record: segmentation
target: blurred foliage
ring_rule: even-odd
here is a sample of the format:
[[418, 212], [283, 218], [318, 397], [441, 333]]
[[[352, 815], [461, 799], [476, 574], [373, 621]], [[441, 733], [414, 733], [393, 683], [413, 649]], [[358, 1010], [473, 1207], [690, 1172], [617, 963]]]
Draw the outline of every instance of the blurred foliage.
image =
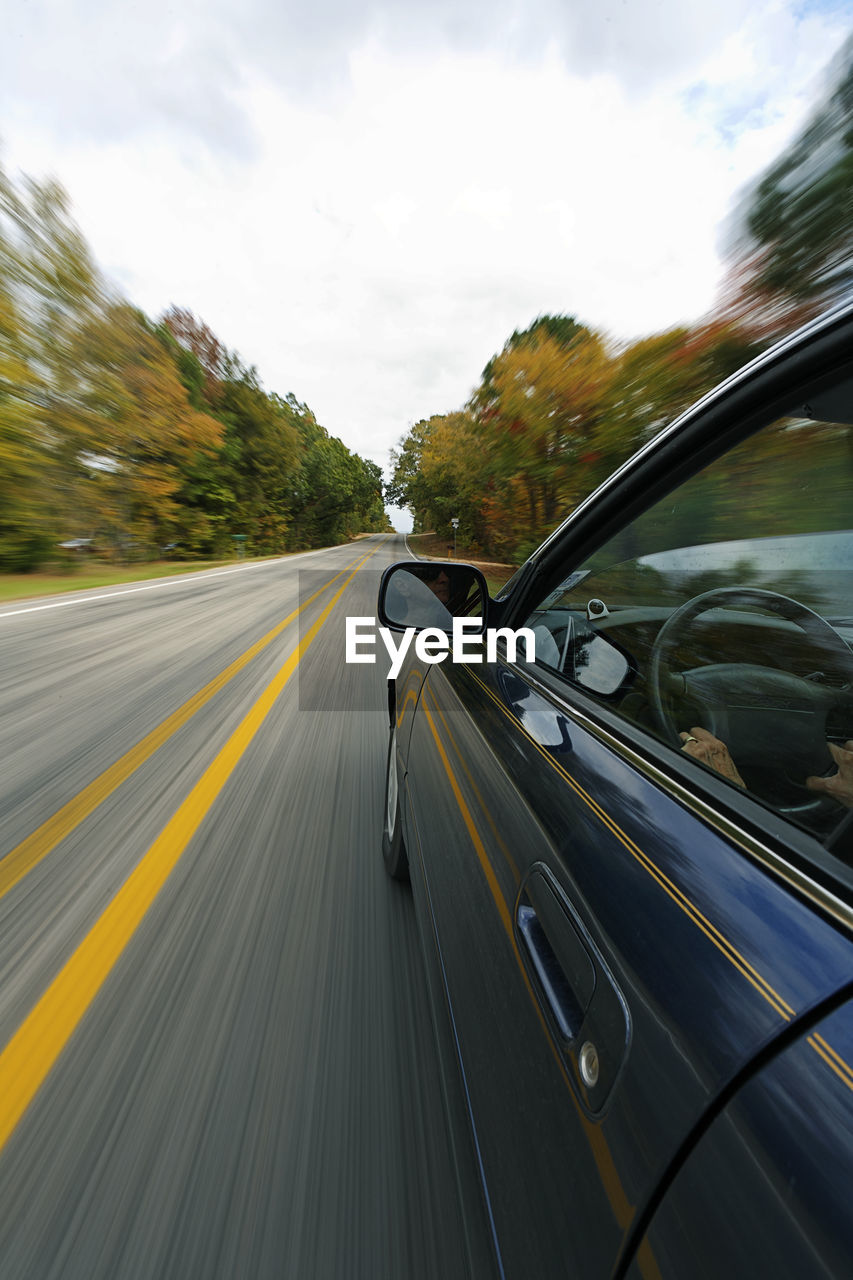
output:
[[561, 519], [648, 438], [740, 365], [756, 350], [749, 333], [733, 324], [719, 319], [649, 337], [620, 349], [569, 317], [541, 317], [527, 331], [514, 333], [484, 371], [481, 383], [464, 411], [433, 417], [415, 424], [392, 456], [393, 475], [388, 490], [389, 500], [413, 509], [416, 531], [434, 529], [452, 541], [451, 518], [459, 518], [459, 536], [473, 549], [499, 560], [523, 560]]
[[764, 252], [756, 282], [770, 290], [805, 299], [843, 293], [853, 285], [853, 38], [849, 39], [841, 64], [841, 79], [793, 145], [771, 167], [758, 184], [747, 215], [747, 230]]
[[482, 457], [482, 445], [473, 415], [468, 411], [435, 416], [415, 424], [397, 452], [392, 455], [394, 475], [387, 489], [388, 501], [401, 505], [409, 505], [415, 514], [415, 533], [430, 528], [440, 529], [452, 541], [451, 518], [459, 517], [458, 538], [474, 550], [482, 549], [486, 536], [486, 523], [482, 507], [482, 487], [488, 475], [488, 460]]
[[390, 529], [383, 502], [380, 468], [356, 456], [318, 425], [306, 405], [264, 391], [254, 369], [247, 369], [192, 312], [172, 307], [156, 325], [115, 293], [98, 273], [84, 239], [71, 219], [68, 199], [58, 184], [22, 179], [17, 185], [0, 167], [0, 571], [25, 572], [86, 552], [124, 561], [168, 555], [191, 557], [233, 554], [238, 543], [244, 553], [271, 553], [343, 541], [356, 532]]
[[[418, 421], [393, 452], [389, 499], [413, 510], [415, 532], [430, 529], [452, 542], [451, 517], [458, 517], [460, 535], [472, 548], [497, 559], [520, 563], [573, 508], [639, 447], [703, 395], [775, 340], [850, 291], [853, 281], [853, 38], [849, 39], [827, 72], [828, 88], [805, 130], [749, 191], [730, 227], [723, 288], [713, 312], [697, 323], [641, 338], [620, 348], [569, 315], [542, 315], [527, 330], [515, 331], [485, 367], [478, 388], [464, 410]], [[730, 512], [723, 495], [716, 495], [724, 513]]]
[[853, 285], [853, 35], [845, 43], [824, 73], [825, 89], [803, 130], [747, 191], [730, 221], [726, 237], [727, 273], [718, 309], [752, 326], [753, 330], [767, 340], [781, 335], [849, 293]]

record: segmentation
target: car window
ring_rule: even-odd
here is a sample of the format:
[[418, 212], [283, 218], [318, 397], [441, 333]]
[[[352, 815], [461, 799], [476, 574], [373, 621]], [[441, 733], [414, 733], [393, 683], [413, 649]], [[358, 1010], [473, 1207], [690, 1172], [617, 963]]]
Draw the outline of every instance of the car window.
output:
[[[525, 621], [537, 636], [537, 663], [611, 707], [628, 721], [818, 834], [831, 830], [853, 801], [853, 536], [850, 504], [853, 474], [853, 426], [802, 415], [776, 420], [652, 505], [585, 561], [572, 566]], [[823, 398], [839, 416], [853, 419], [853, 407], [841, 394]]]

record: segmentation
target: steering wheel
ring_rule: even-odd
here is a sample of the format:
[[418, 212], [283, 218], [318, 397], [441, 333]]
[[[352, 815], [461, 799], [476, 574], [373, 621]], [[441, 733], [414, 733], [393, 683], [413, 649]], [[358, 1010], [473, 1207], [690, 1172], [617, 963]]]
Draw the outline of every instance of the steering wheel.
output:
[[[781, 805], [775, 796], [771, 801], [782, 814], [797, 815], [837, 812], [837, 802], [825, 794], [807, 792], [804, 778], [829, 773], [834, 763], [827, 746], [827, 721], [831, 712], [840, 710], [853, 720], [853, 693], [850, 686], [835, 687], [821, 682], [822, 669], [844, 673], [842, 679], [853, 680], [853, 654], [832, 626], [808, 607], [783, 595], [757, 588], [732, 587], [715, 589], [696, 596], [675, 610], [659, 630], [650, 655], [648, 686], [653, 713], [666, 739], [681, 748], [675, 704], [686, 702], [698, 710], [698, 722], [726, 744], [740, 772], [773, 770], [787, 798]], [[719, 663], [674, 673], [673, 668], [686, 631], [700, 615], [714, 608], [763, 609], [796, 624], [805, 634], [815, 658], [815, 675], [803, 678], [781, 670], [750, 663]], [[760, 795], [759, 787], [749, 788]]]

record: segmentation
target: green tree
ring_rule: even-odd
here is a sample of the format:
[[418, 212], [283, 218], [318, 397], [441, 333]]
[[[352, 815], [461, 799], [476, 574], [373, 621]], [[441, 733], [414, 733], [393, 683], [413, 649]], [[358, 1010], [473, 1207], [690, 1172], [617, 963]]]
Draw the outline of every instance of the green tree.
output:
[[787, 331], [853, 288], [853, 238], [850, 231], [853, 206], [853, 39], [851, 35], [826, 71], [827, 89], [802, 132], [765, 171], [742, 200], [727, 229], [727, 272], [719, 308], [749, 323], [764, 343]]
[[316, 422], [313, 415], [303, 407], [299, 425], [303, 448], [300, 466], [295, 479], [293, 494], [294, 526], [295, 536], [299, 546], [319, 546], [336, 544], [359, 532], [386, 527], [382, 497], [381, 468], [350, 452], [345, 445]]
[[[265, 393], [254, 370], [242, 368], [233, 358], [228, 365], [229, 373], [218, 386], [218, 412], [225, 426], [225, 437], [217, 490], [221, 512], [228, 518], [228, 536], [235, 534], [246, 537], [249, 550], [267, 553], [283, 552], [291, 545], [292, 499], [294, 478], [298, 471], [301, 448], [299, 429], [292, 407], [278, 396]], [[233, 495], [233, 502], [220, 500], [225, 494]]]
[[48, 556], [52, 547], [54, 527], [45, 476], [51, 461], [39, 423], [38, 409], [33, 392], [30, 369], [20, 349], [20, 321], [8, 292], [0, 293], [0, 569], [22, 571], [32, 568]]
[[393, 475], [387, 491], [389, 502], [410, 507], [416, 518], [416, 530], [432, 529], [449, 540], [453, 537], [451, 520], [457, 517], [459, 537], [474, 550], [485, 548], [484, 488], [488, 481], [488, 472], [483, 467], [482, 443], [472, 413], [464, 411], [435, 416], [414, 425], [392, 456]]
[[55, 554], [55, 545], [60, 536], [79, 532], [74, 498], [77, 463], [75, 444], [68, 431], [68, 407], [78, 404], [83, 388], [78, 362], [79, 334], [105, 306], [105, 289], [84, 240], [70, 216], [67, 196], [55, 182], [38, 183], [26, 177], [17, 185], [0, 166], [0, 407], [0, 457], [4, 466], [0, 487], [0, 567], [30, 569]]

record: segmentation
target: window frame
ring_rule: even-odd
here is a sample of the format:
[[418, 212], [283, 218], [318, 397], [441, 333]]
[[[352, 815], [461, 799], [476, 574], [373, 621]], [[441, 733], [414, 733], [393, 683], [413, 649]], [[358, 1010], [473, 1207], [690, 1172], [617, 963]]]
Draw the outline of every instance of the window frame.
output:
[[603, 546], [616, 533], [695, 474], [767, 424], [790, 415], [812, 395], [820, 393], [843, 377], [853, 378], [853, 308], [844, 325], [820, 335], [802, 351], [775, 348], [766, 361], [729, 379], [646, 445], [596, 490], [554, 531], [522, 569], [515, 590], [497, 601], [500, 625], [518, 627], [541, 599], [572, 571], [567, 566], [574, 557], [578, 564]]
[[[794, 414], [811, 399], [844, 377], [853, 379], [853, 309], [847, 308], [795, 336], [719, 387], [631, 458], [557, 529], [522, 570], [515, 591], [500, 600], [500, 625], [519, 628], [555, 587], [615, 535], [701, 470], [774, 421]], [[853, 931], [853, 866], [840, 860], [842, 850], [853, 864], [853, 820], [845, 814], [823, 841], [698, 764], [616, 713], [607, 703], [544, 665], [505, 663], [573, 718], [707, 822], [836, 921]]]

